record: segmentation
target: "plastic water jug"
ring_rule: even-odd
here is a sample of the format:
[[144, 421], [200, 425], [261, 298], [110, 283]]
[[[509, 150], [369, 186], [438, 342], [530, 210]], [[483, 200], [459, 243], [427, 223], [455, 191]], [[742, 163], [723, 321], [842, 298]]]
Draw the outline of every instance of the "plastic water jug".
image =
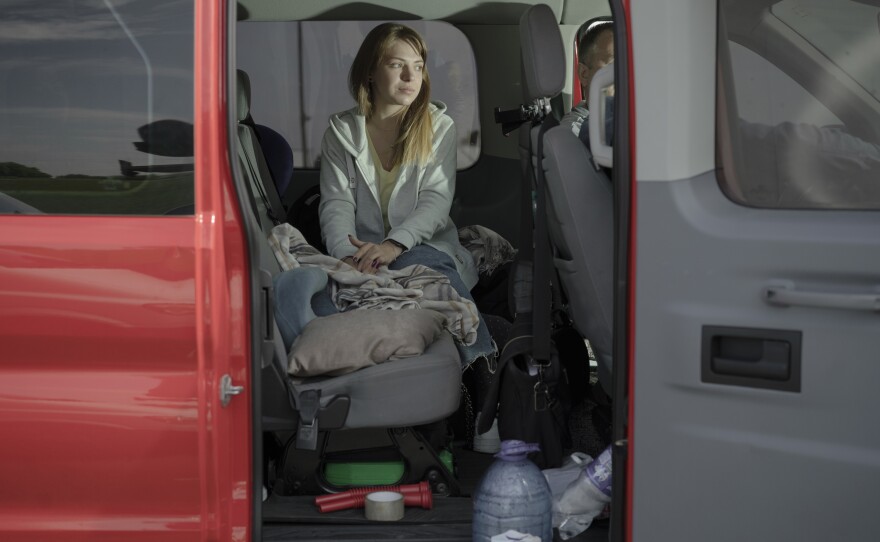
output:
[[547, 481], [539, 468], [527, 458], [527, 454], [539, 450], [539, 446], [516, 440], [501, 441], [501, 451], [495, 455], [496, 460], [485, 473], [473, 497], [474, 510], [472, 540], [482, 542], [490, 542], [492, 537], [513, 530], [540, 537], [543, 542], [552, 542], [552, 497]]

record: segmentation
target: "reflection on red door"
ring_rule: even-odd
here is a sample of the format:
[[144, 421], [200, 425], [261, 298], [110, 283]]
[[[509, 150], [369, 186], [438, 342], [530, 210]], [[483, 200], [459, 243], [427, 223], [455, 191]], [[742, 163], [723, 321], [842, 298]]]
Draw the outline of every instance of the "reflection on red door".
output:
[[[228, 161], [225, 35], [225, 11], [220, 2], [196, 2], [195, 55], [195, 134], [196, 216], [138, 217], [124, 216], [1, 215], [0, 220], [0, 429], [0, 540], [126, 541], [189, 540], [246, 540], [250, 538], [251, 474], [249, 291], [244, 239]], [[219, 380], [226, 373], [246, 391], [220, 407]]]

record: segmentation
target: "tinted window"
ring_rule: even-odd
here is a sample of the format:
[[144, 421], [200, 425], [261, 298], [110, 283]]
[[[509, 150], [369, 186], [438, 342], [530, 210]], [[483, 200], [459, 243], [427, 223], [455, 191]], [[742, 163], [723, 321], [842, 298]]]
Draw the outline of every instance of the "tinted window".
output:
[[128, 214], [149, 215], [193, 212], [193, 0], [99, 0], [72, 2], [68, 0], [6, 1], [0, 14], [0, 212], [37, 212], [75, 214]]
[[877, 23], [880, 8], [847, 0], [785, 0], [772, 6], [769, 11], [737, 9], [743, 6], [732, 0], [722, 0], [720, 14], [728, 34], [719, 36], [720, 81], [718, 138], [722, 185], [729, 197], [741, 203], [759, 207], [817, 209], [880, 209], [880, 104], [877, 100], [878, 69], [876, 60], [880, 39]]
[[[321, 152], [321, 141], [331, 114], [353, 107], [354, 102], [348, 91], [347, 79], [351, 64], [366, 34], [381, 22], [241, 22], [237, 28], [238, 67], [248, 73], [251, 83], [251, 112], [256, 123], [268, 125], [284, 135], [293, 148], [295, 166], [301, 168], [318, 168]], [[473, 52], [467, 39], [458, 29], [446, 23], [431, 21], [403, 21], [422, 35], [428, 46], [427, 68], [431, 79], [431, 97], [447, 104], [447, 112], [455, 122], [459, 139], [457, 158], [459, 170], [470, 167], [480, 155], [479, 118], [477, 107], [476, 70]]]

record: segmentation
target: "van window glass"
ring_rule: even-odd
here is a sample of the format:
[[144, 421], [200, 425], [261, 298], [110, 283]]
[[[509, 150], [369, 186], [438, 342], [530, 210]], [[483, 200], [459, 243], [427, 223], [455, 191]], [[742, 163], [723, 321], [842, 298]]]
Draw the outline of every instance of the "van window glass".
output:
[[194, 9], [192, 0], [99, 0], [87, 2], [12, 0], [0, 12], [0, 213], [35, 213], [141, 215], [192, 214], [194, 197], [193, 168], [193, 43]]
[[[256, 123], [267, 125], [285, 136], [293, 149], [295, 168], [318, 169], [321, 157], [321, 143], [330, 115], [354, 107], [354, 101], [348, 90], [348, 72], [358, 49], [367, 33], [382, 21], [344, 21], [256, 22], [244, 21], [237, 24], [237, 67], [248, 73], [251, 83], [251, 113]], [[433, 21], [402, 21], [422, 35], [428, 46], [427, 70], [430, 75], [432, 100], [444, 102], [457, 128], [458, 142], [457, 158], [459, 171], [476, 163], [480, 153], [480, 130], [477, 96], [475, 59], [468, 40], [462, 32], [448, 23]]]
[[[880, 104], [877, 100], [878, 74], [875, 60], [880, 38], [877, 22], [880, 9], [848, 0], [785, 0], [772, 6], [768, 13], [757, 10], [737, 10], [737, 1], [721, 0], [719, 12], [728, 35], [719, 35], [719, 118], [717, 138], [721, 187], [730, 198], [748, 206], [799, 209], [880, 209]], [[864, 24], [864, 18], [871, 16], [874, 26]]]
[[[747, 77], [734, 77], [734, 87], [739, 115], [743, 120], [753, 123], [761, 122], [776, 125], [786, 122], [796, 123], [803, 122], [818, 125], [838, 125], [842, 122], [825, 106], [789, 76], [764, 58], [741, 45], [731, 41], [729, 45], [734, 73], [751, 75]], [[775, 95], [784, 96], [784, 100], [775, 100], [767, 99], [767, 88], [772, 88]]]
[[861, 3], [849, 1], [844, 2], [823, 0], [784, 0], [772, 6], [771, 13], [796, 32], [857, 82], [876, 99], [880, 99], [880, 69], [878, 69], [878, 54], [880, 46], [880, 10], [876, 2], [873, 6], [868, 2]]

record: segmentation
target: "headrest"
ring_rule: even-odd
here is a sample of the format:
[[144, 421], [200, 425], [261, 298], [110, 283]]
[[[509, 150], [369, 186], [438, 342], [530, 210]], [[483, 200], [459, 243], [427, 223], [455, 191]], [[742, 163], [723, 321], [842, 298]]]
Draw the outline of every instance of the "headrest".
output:
[[237, 70], [236, 96], [237, 100], [236, 104], [237, 110], [237, 119], [239, 122], [246, 119], [249, 115], [251, 91], [249, 77], [243, 70]]
[[524, 75], [524, 97], [529, 101], [540, 98], [553, 97], [560, 93], [564, 87], [566, 72], [565, 51], [559, 27], [552, 9], [543, 3], [530, 7], [521, 17], [519, 25]]

